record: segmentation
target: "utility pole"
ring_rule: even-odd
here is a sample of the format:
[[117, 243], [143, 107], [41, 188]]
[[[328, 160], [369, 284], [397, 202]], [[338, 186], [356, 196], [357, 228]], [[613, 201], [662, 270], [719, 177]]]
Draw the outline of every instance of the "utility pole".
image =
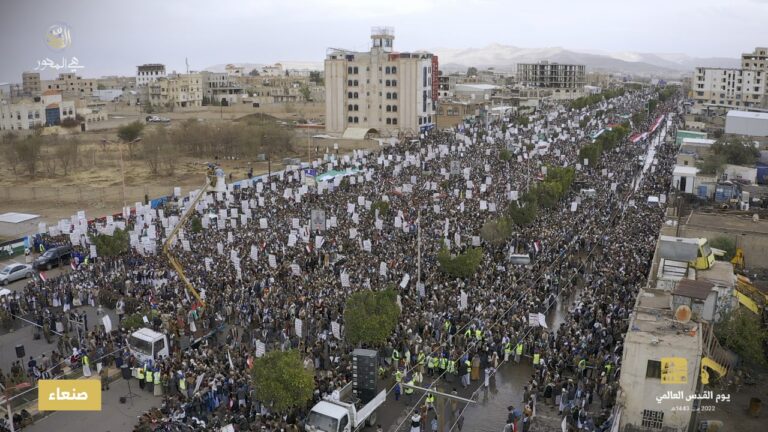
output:
[[421, 285], [421, 206], [419, 206], [417, 217], [417, 246], [418, 250], [417, 261], [417, 290]]
[[4, 384], [0, 384], [5, 397], [6, 407], [10, 432], [15, 432], [15, 427], [13, 421], [12, 406], [11, 404], [10, 393], [8, 389]]

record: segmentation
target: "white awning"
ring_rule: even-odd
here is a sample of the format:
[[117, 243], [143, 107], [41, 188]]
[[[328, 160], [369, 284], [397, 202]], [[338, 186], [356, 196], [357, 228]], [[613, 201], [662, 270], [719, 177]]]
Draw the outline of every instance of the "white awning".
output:
[[348, 127], [344, 132], [342, 136], [343, 139], [350, 139], [361, 140], [365, 139], [368, 134], [373, 134], [377, 133], [377, 130], [373, 128]]

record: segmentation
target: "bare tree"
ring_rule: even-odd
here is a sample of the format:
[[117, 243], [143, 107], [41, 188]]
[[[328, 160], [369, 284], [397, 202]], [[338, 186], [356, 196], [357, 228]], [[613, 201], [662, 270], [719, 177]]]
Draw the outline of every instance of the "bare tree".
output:
[[9, 164], [14, 175], [18, 174], [17, 170], [20, 160], [16, 151], [15, 150], [15, 144], [18, 140], [18, 136], [11, 132], [9, 132], [4, 135], [0, 141], [2, 144], [2, 148], [1, 150], [6, 160]]
[[19, 140], [14, 143], [13, 149], [16, 153], [21, 164], [26, 170], [31, 177], [35, 177], [37, 173], [37, 165], [40, 158], [42, 145], [42, 137], [38, 134], [33, 134], [23, 140]]

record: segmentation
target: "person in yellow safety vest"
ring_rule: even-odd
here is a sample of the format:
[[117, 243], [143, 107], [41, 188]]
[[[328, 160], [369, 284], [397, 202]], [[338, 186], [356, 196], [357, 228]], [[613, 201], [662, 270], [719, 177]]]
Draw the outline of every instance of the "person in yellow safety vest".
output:
[[513, 352], [511, 341], [509, 341], [504, 344], [504, 353], [505, 357], [504, 360], [507, 361], [509, 360], [509, 357]]
[[397, 368], [399, 367], [400, 355], [399, 351], [395, 348], [396, 349], [393, 349], [391, 360], [392, 358], [392, 363], [393, 367]]
[[523, 344], [520, 342], [517, 343], [515, 354], [515, 362], [518, 363], [520, 362], [520, 359], [523, 353]]
[[408, 399], [407, 403], [408, 401], [409, 405], [412, 401], [414, 390], [414, 388], [412, 387], [415, 383], [414, 382], [413, 376], [409, 376], [405, 384], [404, 389], [404, 393]]
[[451, 321], [446, 319], [444, 323], [444, 330], [447, 338], [450, 334], [450, 331], [452, 326]]
[[434, 409], [434, 405], [435, 397], [434, 395], [431, 391], [427, 393], [426, 400], [426, 404], [427, 410], [432, 409]]
[[465, 373], [462, 377], [462, 386], [465, 388], [470, 385], [470, 379], [472, 367], [471, 365], [471, 361], [467, 358], [464, 363], [465, 369]]
[[186, 378], [182, 374], [179, 378], [179, 390], [182, 396], [182, 397], [186, 398], [187, 394], [186, 387], [187, 389], [187, 385]]
[[579, 372], [583, 377], [586, 367], [586, 361], [583, 357], [579, 362], [578, 365]]
[[535, 367], [539, 365], [540, 361], [540, 355], [539, 353], [535, 353], [533, 357], [533, 366]]
[[151, 368], [147, 368], [145, 372], [145, 379], [146, 383], [145, 386], [147, 390], [151, 393], [153, 392], [153, 387], [154, 383], [153, 376], [153, 372]]
[[447, 360], [444, 356], [441, 355], [441, 357], [439, 360], [439, 368], [441, 372], [439, 373], [445, 372], [445, 369], [446, 371], [448, 361]]
[[87, 353], [83, 353], [82, 358], [83, 375], [87, 377], [90, 377], [91, 375], [89, 359]]
[[475, 332], [475, 337], [477, 341], [482, 341], [483, 337], [483, 333], [480, 329], [476, 329]]
[[139, 385], [142, 390], [144, 389], [145, 385], [145, 380], [144, 367], [140, 365], [137, 369], [136, 376], [139, 381]]
[[402, 373], [398, 368], [395, 373], [395, 379], [396, 383], [398, 383], [402, 382]]
[[610, 363], [608, 363], [604, 366], [606, 375], [609, 379], [612, 368], [612, 364]]
[[427, 370], [428, 376], [432, 377], [434, 373], [434, 371], [437, 366], [437, 359], [430, 354], [427, 358]]
[[451, 380], [451, 376], [449, 375], [455, 375], [457, 371], [456, 370], [456, 361], [454, 360], [449, 360], [448, 363], [447, 370], [446, 381], [450, 381]]
[[45, 252], [45, 247], [43, 243], [40, 243], [39, 246], [39, 253], [42, 254]]
[[416, 359], [417, 366], [415, 380], [418, 384], [423, 382], [423, 376], [425, 365], [426, 360], [426, 356], [423, 351], [420, 351], [417, 356], [417, 361]]
[[86, 267], [89, 263], [89, 256], [86, 256], [83, 263]]
[[464, 337], [468, 340], [470, 339], [472, 334], [472, 330], [469, 328], [468, 327], [464, 334]]
[[156, 371], [154, 374], [154, 386], [155, 388], [154, 393], [159, 396], [162, 395], [161, 376], [160, 371]]

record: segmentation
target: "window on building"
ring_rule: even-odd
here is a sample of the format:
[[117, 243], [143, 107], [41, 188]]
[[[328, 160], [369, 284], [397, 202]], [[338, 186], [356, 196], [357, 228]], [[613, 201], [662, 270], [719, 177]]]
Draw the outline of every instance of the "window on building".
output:
[[418, 120], [418, 124], [421, 125], [422, 125], [422, 117], [419, 117]]
[[387, 105], [386, 108], [386, 112], [390, 112], [392, 111], [392, 107], [389, 105]]
[[385, 66], [385, 74], [389, 74], [391, 73], [391, 69], [388, 65], [386, 68]]
[[396, 74], [397, 72], [397, 68], [396, 66], [392, 66], [391, 71], [392, 74]]
[[348, 98], [351, 98], [349, 99], [353, 98], [353, 94], [352, 92], [348, 92]]
[[353, 121], [353, 117], [349, 116], [347, 121], [349, 122], [347, 123], [352, 123]]
[[392, 99], [397, 99], [397, 94], [398, 93], [394, 92], [392, 94]]
[[662, 429], [663, 425], [663, 420], [664, 412], [662, 411], [643, 410], [641, 423], [643, 427], [655, 429]]
[[387, 118], [386, 120], [386, 124], [389, 125], [393, 124], [392, 123], [392, 119], [391, 118]]
[[395, 86], [397, 86], [397, 80], [392, 80], [392, 84], [393, 88]]
[[392, 120], [392, 124], [395, 125], [399, 124], [398, 123], [398, 122], [397, 118], [393, 118]]
[[353, 73], [356, 74], [360, 73], [359, 72], [358, 67], [354, 67], [353, 69]]
[[393, 105], [392, 108], [392, 112], [397, 112], [397, 105]]
[[356, 103], [354, 106], [354, 111], [359, 111], [359, 107]]
[[358, 92], [354, 92], [354, 97], [355, 99], [359, 98], [359, 96]]
[[359, 85], [358, 80], [354, 80], [354, 86], [358, 86]]
[[353, 109], [353, 105], [351, 104], [349, 105], [348, 106], [348, 111], [352, 111]]
[[348, 80], [348, 86], [353, 86], [353, 82], [352, 80]]
[[386, 99], [392, 99], [392, 95], [389, 91], [387, 94], [386, 92]]
[[346, 69], [348, 69], [347, 73], [350, 74], [354, 73], [353, 72], [353, 68], [351, 66], [347, 66], [349, 67]]
[[654, 378], [661, 379], [661, 362], [654, 360], [647, 360], [646, 378]]
[[359, 123], [359, 119], [358, 117], [354, 117], [354, 123]]
[[385, 86], [389, 87], [391, 85], [391, 81], [390, 80], [386, 80], [385, 82]]

